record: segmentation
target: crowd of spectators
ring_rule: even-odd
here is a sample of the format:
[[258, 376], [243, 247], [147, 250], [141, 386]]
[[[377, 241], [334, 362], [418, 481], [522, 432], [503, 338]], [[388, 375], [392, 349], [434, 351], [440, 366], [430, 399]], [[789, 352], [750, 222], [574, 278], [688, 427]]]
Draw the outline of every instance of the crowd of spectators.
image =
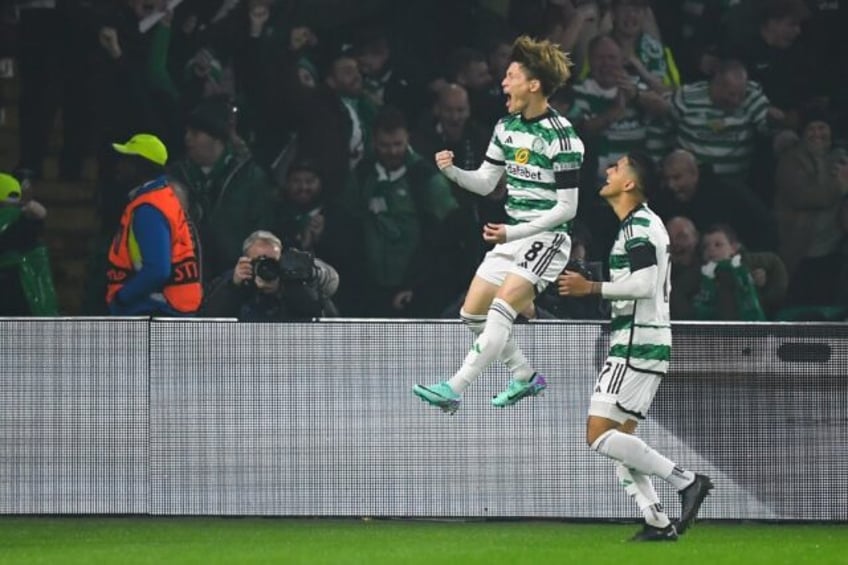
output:
[[[474, 169], [482, 162], [493, 126], [506, 110], [500, 84], [515, 36], [548, 37], [573, 55], [575, 79], [551, 98], [551, 104], [573, 122], [586, 146], [571, 268], [600, 279], [619, 222], [598, 195], [607, 165], [631, 149], [647, 150], [663, 174], [648, 203], [666, 220], [671, 238], [673, 319], [848, 319], [848, 153], [845, 146], [848, 103], [848, 43], [839, 39], [848, 21], [848, 2], [813, 0], [407, 0], [183, 0], [17, 0], [4, 12], [3, 54], [14, 55], [20, 74], [20, 162], [15, 174], [39, 183], [55, 113], [61, 108], [63, 139], [59, 171], [61, 180], [79, 180], [86, 156], [97, 156], [100, 226], [84, 314], [107, 313], [107, 255], [137, 179], [127, 173], [115, 146], [140, 133], [153, 134], [168, 148], [163, 180], [177, 194], [197, 237], [204, 299], [196, 314], [261, 319], [322, 317], [452, 317], [487, 246], [480, 235], [485, 222], [504, 222], [503, 189], [483, 198], [456, 187], [433, 166], [434, 152], [453, 150], [457, 166]], [[313, 300], [292, 299], [287, 307], [270, 307], [262, 301], [293, 286], [284, 273], [271, 289], [255, 282], [258, 257], [282, 262], [288, 249], [309, 253], [324, 284], [308, 284]], [[537, 301], [534, 316], [602, 318], [601, 303], [573, 303], [545, 292]]]

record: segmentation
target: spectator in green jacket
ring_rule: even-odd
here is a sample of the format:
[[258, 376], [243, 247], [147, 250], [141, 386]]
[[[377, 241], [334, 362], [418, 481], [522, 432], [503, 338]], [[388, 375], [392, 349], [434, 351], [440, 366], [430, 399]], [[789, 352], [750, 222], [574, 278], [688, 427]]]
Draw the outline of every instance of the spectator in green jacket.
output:
[[371, 145], [371, 136], [373, 120], [376, 113], [376, 106], [369, 96], [365, 94], [363, 87], [363, 78], [356, 60], [351, 53], [344, 52], [336, 56], [329, 66], [325, 81], [328, 87], [338, 96], [349, 115], [351, 127], [348, 133], [349, 163], [351, 169], [355, 168], [366, 155]]
[[355, 179], [346, 192], [347, 207], [352, 215], [354, 229], [361, 237], [359, 273], [342, 273], [343, 278], [357, 280], [346, 288], [356, 294], [343, 297], [348, 303], [339, 309], [351, 315], [384, 317], [407, 316], [415, 313], [416, 295], [414, 284], [422, 270], [426, 270], [433, 260], [430, 243], [437, 233], [441, 222], [457, 205], [447, 180], [431, 165], [410, 149], [408, 128], [403, 113], [386, 105], [375, 118], [373, 143], [374, 157], [364, 160], [356, 170]]
[[198, 229], [203, 253], [204, 272], [213, 277], [232, 267], [241, 255], [242, 242], [251, 232], [271, 227], [272, 193], [265, 173], [249, 155], [235, 153], [230, 142], [234, 125], [232, 107], [226, 97], [215, 96], [204, 99], [188, 117], [185, 140], [186, 157], [175, 165], [170, 172], [186, 189], [188, 196], [188, 210]]

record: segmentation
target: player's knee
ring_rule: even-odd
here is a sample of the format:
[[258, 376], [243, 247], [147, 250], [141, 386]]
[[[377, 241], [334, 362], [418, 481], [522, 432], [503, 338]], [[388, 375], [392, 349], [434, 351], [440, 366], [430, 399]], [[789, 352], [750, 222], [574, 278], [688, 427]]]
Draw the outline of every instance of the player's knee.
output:
[[606, 444], [612, 435], [616, 433], [616, 430], [612, 429], [604, 430], [596, 430], [588, 429], [586, 437], [587, 444], [592, 450], [602, 454], [606, 454]]
[[484, 314], [472, 314], [461, 308], [460, 314], [461, 322], [475, 335], [480, 335], [483, 331], [485, 327], [487, 316]]
[[518, 312], [515, 307], [511, 304], [509, 300], [503, 298], [497, 297], [492, 302], [489, 309], [489, 316], [498, 315], [509, 321], [509, 323], [513, 323], [518, 315]]

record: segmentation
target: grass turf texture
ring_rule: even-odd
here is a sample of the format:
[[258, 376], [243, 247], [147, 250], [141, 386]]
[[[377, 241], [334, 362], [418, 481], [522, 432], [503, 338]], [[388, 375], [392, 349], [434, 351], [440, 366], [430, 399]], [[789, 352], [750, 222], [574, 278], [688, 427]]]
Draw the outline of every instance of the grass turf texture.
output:
[[729, 523], [698, 523], [676, 543], [648, 544], [625, 541], [638, 529], [638, 525], [542, 522], [444, 522], [361, 520], [224, 518], [176, 518], [0, 517], [0, 564], [56, 563], [61, 564], [160, 564], [257, 563], [375, 565], [384, 564], [523, 564], [574, 563], [585, 564], [606, 563], [631, 565], [668, 563], [703, 564], [848, 564], [848, 526]]

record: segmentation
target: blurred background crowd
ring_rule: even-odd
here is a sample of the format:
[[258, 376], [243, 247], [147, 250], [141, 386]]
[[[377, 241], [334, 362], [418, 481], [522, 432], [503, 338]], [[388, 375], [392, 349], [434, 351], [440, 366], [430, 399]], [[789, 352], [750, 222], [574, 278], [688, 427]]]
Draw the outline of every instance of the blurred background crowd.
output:
[[[506, 112], [501, 83], [514, 39], [521, 34], [553, 40], [573, 56], [573, 79], [550, 99], [553, 107], [573, 122], [587, 147], [570, 268], [600, 280], [619, 222], [597, 194], [607, 166], [630, 149], [647, 150], [655, 159], [663, 181], [650, 196], [650, 205], [666, 222], [671, 239], [673, 320], [845, 320], [848, 316], [848, 50], [845, 0], [258, 0], [6, 0], [0, 24], [0, 293], [0, 315], [174, 313], [132, 306], [128, 290], [107, 302], [126, 207], [148, 189], [169, 186], [194, 234], [199, 305], [181, 313], [258, 320], [290, 320], [329, 316], [429, 318], [457, 317], [463, 293], [487, 247], [481, 236], [483, 223], [505, 221], [503, 189], [483, 198], [454, 186], [434, 168], [433, 153], [451, 148], [458, 166], [475, 169], [482, 162], [494, 124]], [[536, 317], [598, 319], [608, 315], [600, 301], [559, 297], [551, 288], [536, 300]], [[143, 246], [151, 245], [162, 215], [138, 214], [131, 224]], [[154, 135], [165, 147], [137, 146], [136, 134]], [[157, 254], [148, 252], [144, 265], [155, 265]]]

